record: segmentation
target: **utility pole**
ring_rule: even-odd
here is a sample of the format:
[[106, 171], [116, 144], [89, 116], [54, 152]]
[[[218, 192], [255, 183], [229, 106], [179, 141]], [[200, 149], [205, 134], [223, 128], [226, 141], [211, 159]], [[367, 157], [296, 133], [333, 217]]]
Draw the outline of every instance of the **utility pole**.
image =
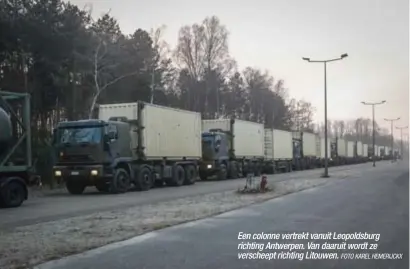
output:
[[344, 53], [338, 58], [331, 59], [325, 60], [312, 60], [309, 58], [303, 57], [302, 59], [310, 63], [323, 63], [324, 65], [324, 121], [325, 119], [324, 125], [325, 147], [325, 168], [323, 176], [325, 178], [329, 177], [328, 170], [328, 136], [327, 138], [328, 131], [327, 120], [328, 122], [327, 115], [327, 63], [329, 62], [338, 61], [348, 57], [348, 53]]
[[376, 105], [380, 105], [386, 103], [386, 102], [384, 99], [383, 101], [375, 103], [363, 102], [361, 102], [362, 104], [367, 105], [371, 105], [372, 107], [372, 142], [373, 154], [372, 152], [373, 167], [377, 166], [376, 165], [375, 156], [375, 120], [375, 107]]
[[383, 120], [388, 121], [391, 123], [391, 144], [392, 158], [393, 156], [394, 142], [393, 127], [394, 121], [396, 121], [400, 120], [400, 117], [393, 119], [386, 119], [386, 118]]
[[408, 126], [404, 126], [406, 127], [395, 127], [400, 130], [401, 136], [401, 150], [400, 154], [402, 158], [403, 156], [403, 151], [404, 153], [403, 148], [403, 130], [408, 128]]

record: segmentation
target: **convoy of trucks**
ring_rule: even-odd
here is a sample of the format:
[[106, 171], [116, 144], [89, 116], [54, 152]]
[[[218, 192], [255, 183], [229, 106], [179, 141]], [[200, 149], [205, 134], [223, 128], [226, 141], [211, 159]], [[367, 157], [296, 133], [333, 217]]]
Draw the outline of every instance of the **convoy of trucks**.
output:
[[[139, 190], [147, 190], [153, 187], [162, 185], [177, 186], [194, 184], [198, 176], [202, 180], [214, 178], [221, 180], [244, 177], [251, 173], [256, 176], [262, 173], [270, 174], [323, 167], [325, 158], [325, 139], [314, 133], [265, 129], [263, 124], [235, 119], [202, 119], [200, 113], [166, 107], [141, 102], [100, 105], [98, 109], [98, 119], [60, 122], [54, 132], [54, 146], [58, 154], [57, 162], [54, 168], [54, 176], [65, 182], [68, 191], [72, 194], [81, 194], [87, 186], [95, 186], [100, 192], [123, 193], [134, 187]], [[329, 165], [351, 164], [368, 161], [364, 154], [366, 145], [359, 141], [347, 141], [340, 138], [334, 140], [328, 139], [328, 149]]]
[[[323, 167], [325, 158], [325, 139], [314, 133], [266, 129], [263, 124], [235, 119], [226, 119], [204, 120], [199, 113], [140, 102], [98, 105], [98, 119], [93, 119], [59, 122], [53, 132], [53, 145], [56, 155], [56, 161], [53, 170], [54, 179], [64, 182], [69, 193], [74, 194], [82, 194], [87, 186], [95, 186], [100, 192], [123, 193], [134, 187], [138, 190], [144, 191], [156, 186], [178, 186], [194, 184], [198, 177], [203, 180], [215, 177], [220, 180], [244, 177], [251, 173], [256, 176], [262, 173], [270, 174]], [[30, 122], [30, 96], [26, 94], [17, 94], [0, 91], [0, 124], [3, 131], [0, 134], [0, 202], [3, 206], [12, 207], [20, 206], [28, 195], [27, 186], [35, 181], [35, 176], [32, 168]], [[329, 165], [341, 165], [369, 161], [373, 149], [359, 141], [346, 141], [340, 138], [334, 139], [328, 138]], [[6, 100], [23, 99], [22, 112], [16, 113]], [[17, 146], [25, 144], [24, 154], [20, 154], [21, 159], [11, 158]], [[380, 159], [389, 151], [389, 147], [376, 147], [376, 154]], [[13, 134], [12, 121], [13, 116], [20, 127], [19, 135]]]

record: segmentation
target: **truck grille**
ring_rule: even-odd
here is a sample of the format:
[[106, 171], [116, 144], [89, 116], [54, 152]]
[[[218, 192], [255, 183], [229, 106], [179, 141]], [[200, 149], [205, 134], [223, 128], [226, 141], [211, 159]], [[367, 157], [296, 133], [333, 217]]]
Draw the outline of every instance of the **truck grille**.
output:
[[66, 155], [61, 157], [60, 156], [60, 161], [64, 162], [68, 162], [85, 161], [92, 161], [92, 160], [89, 155]]

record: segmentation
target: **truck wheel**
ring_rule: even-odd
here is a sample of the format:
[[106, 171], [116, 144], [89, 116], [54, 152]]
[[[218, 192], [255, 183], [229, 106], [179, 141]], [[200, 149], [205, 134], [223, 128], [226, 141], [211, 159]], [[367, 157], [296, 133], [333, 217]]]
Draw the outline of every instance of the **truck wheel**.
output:
[[187, 185], [191, 185], [195, 183], [196, 181], [197, 175], [197, 171], [195, 167], [196, 166], [191, 165], [187, 165], [186, 167], [185, 165], [185, 179], [184, 184]]
[[172, 179], [168, 180], [167, 183], [168, 185], [173, 186], [181, 186], [184, 184], [185, 178], [185, 171], [183, 167], [179, 165], [177, 165], [173, 170], [173, 175]]
[[122, 168], [117, 168], [115, 171], [114, 176], [111, 181], [110, 183], [109, 190], [110, 193], [115, 194], [120, 193], [124, 193], [128, 191], [131, 185], [131, 181], [129, 173], [124, 169]]
[[147, 167], [145, 167], [145, 166], [141, 168], [138, 173], [136, 182], [135, 187], [136, 185], [137, 190], [142, 191], [146, 191], [150, 189], [153, 185], [153, 182], [151, 170]]
[[22, 183], [15, 181], [11, 181], [0, 189], [0, 204], [5, 207], [7, 208], [18, 207], [24, 202], [26, 195], [26, 191], [25, 187]]
[[76, 181], [72, 180], [68, 180], [66, 183], [66, 188], [70, 194], [79, 195], [77, 194], [82, 194], [84, 192], [86, 185], [81, 182]]
[[223, 181], [221, 180], [226, 180], [227, 178], [227, 168], [225, 164], [221, 164], [219, 168], [217, 179]]

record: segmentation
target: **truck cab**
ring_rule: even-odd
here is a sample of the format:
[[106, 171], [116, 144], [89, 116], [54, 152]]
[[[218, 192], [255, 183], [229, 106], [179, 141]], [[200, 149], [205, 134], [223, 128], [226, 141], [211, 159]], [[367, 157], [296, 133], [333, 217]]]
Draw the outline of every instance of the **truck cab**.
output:
[[101, 191], [124, 192], [129, 188], [131, 176], [127, 163], [131, 160], [132, 154], [130, 147], [130, 127], [128, 123], [119, 121], [106, 121], [94, 120], [84, 120], [63, 122], [59, 123], [54, 132], [53, 142], [57, 160], [56, 164], [53, 169], [55, 179], [65, 182], [68, 191], [73, 194], [81, 194], [87, 186], [94, 186]]
[[202, 159], [201, 164], [199, 169], [199, 173], [202, 180], [208, 179], [206, 178], [214, 176], [223, 177], [220, 179], [225, 179], [227, 176], [227, 171], [229, 163], [230, 156], [230, 152], [229, 139], [228, 134], [222, 131], [218, 130], [210, 130], [210, 131], [202, 133]]

